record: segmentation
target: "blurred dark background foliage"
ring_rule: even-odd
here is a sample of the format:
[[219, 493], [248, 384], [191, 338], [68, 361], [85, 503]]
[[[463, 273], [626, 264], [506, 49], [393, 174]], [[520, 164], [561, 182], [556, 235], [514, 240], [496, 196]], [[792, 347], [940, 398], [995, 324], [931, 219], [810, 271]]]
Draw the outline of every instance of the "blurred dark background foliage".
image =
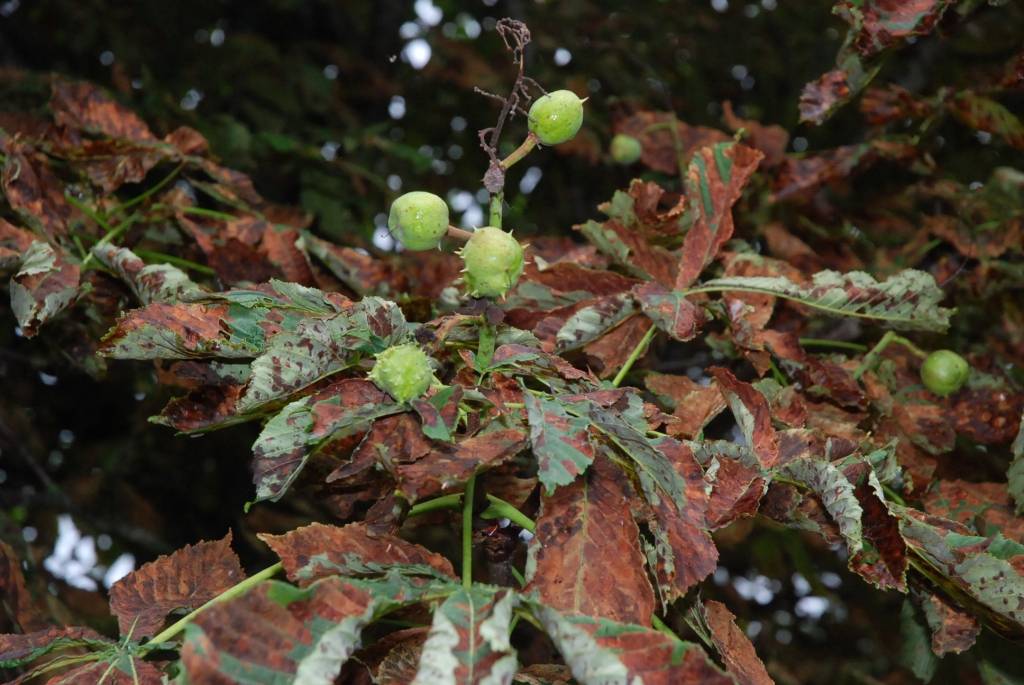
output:
[[[475, 131], [492, 123], [498, 107], [473, 88], [503, 93], [515, 73], [493, 28], [497, 17], [510, 16], [528, 22], [534, 37], [526, 58], [530, 75], [549, 89], [568, 88], [589, 96], [585, 129], [574, 143], [531, 159], [510, 185], [506, 223], [521, 235], [567, 233], [635, 175], [608, 162], [606, 148], [615, 120], [635, 110], [673, 110], [683, 122], [723, 129], [723, 102], [731, 102], [738, 116], [789, 130], [791, 151], [825, 149], [864, 140], [868, 128], [855, 106], [846, 107], [823, 127], [800, 125], [797, 106], [804, 84], [832, 68], [847, 28], [825, 0], [611, 2], [267, 0], [261, 2], [0, 0], [0, 114], [45, 108], [50, 92], [46, 74], [57, 73], [102, 84], [142, 116], [159, 136], [185, 124], [201, 131], [225, 166], [249, 173], [265, 198], [312, 212], [320, 236], [372, 250], [391, 198], [410, 189], [432, 190], [450, 199], [458, 223], [483, 224], [480, 178], [486, 163]], [[96, 560], [80, 537], [58, 573], [32, 565], [34, 583], [48, 587], [55, 608], [103, 627], [108, 619], [103, 595], [59, 580], [73, 560], [100, 586], [96, 571], [128, 552], [136, 565], [197, 539], [219, 538], [231, 527], [244, 562], [257, 567], [265, 553], [252, 531], [288, 529], [318, 515], [312, 504], [294, 500], [241, 513], [252, 492], [248, 449], [257, 427], [249, 425], [192, 440], [145, 422], [170, 396], [142, 367], [114, 363], [101, 381], [65, 362], [74, 341], [19, 339], [5, 297], [0, 299], [0, 536], [33, 563], [54, 555], [59, 516], [69, 515], [82, 535], [100, 543]], [[774, 675], [790, 674], [789, 682], [848, 683], [913, 682], [896, 664], [900, 596], [877, 592], [846, 571], [844, 562], [824, 544], [764, 522], [737, 524], [718, 535], [723, 560], [712, 589], [735, 611]], [[998, 70], [1023, 43], [1024, 8], [1012, 2], [1001, 8], [980, 7], [969, 18], [892, 55], [877, 79], [924, 96]], [[944, 143], [928, 151], [942, 176], [966, 184], [986, 180], [995, 166], [1023, 167], [1021, 150], [980, 140], [971, 130], [946, 120], [939, 134]], [[906, 180], [907, 169], [885, 165], [853, 182], [872, 190], [850, 194], [860, 201]], [[950, 656], [935, 682], [965, 682], [956, 656]], [[1012, 111], [1024, 111], [1024, 97], [1020, 90], [1002, 102]], [[1002, 660], [1013, 656], [1004, 644], [981, 645]], [[512, 144], [526, 127], [519, 119], [505, 140]], [[810, 594], [828, 599], [823, 606], [805, 602]]]

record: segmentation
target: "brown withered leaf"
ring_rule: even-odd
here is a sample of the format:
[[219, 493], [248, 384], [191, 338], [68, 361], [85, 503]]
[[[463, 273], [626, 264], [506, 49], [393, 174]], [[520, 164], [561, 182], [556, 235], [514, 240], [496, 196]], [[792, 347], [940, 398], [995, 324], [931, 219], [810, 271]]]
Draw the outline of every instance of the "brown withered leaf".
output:
[[932, 652], [941, 657], [950, 653], [959, 654], [971, 648], [981, 632], [982, 626], [978, 618], [941, 595], [932, 592], [921, 598], [921, 605], [928, 625], [932, 634], [931, 642]]
[[552, 495], [543, 497], [535, 535], [529, 546], [536, 565], [526, 591], [536, 591], [543, 602], [562, 611], [608, 618], [622, 622], [650, 625], [655, 596], [647, 577], [639, 541], [639, 530], [631, 515], [629, 502], [631, 489], [622, 472], [605, 457], [599, 455], [585, 474], [569, 484], [558, 487]]
[[955, 444], [956, 436], [955, 427], [951, 424], [941, 406], [933, 404], [916, 404], [896, 403], [892, 409], [893, 416], [904, 434], [916, 445], [933, 455], [939, 455], [951, 451]]
[[[700, 126], [690, 126], [677, 119], [674, 113], [664, 112], [643, 111], [634, 114], [616, 124], [614, 132], [628, 134], [640, 140], [642, 147], [641, 163], [655, 170], [669, 175], [679, 173], [685, 167], [694, 151], [699, 148], [728, 140], [728, 136], [719, 130]], [[676, 128], [676, 137], [672, 134], [671, 126]], [[676, 149], [676, 140], [680, 142]]]
[[50, 240], [65, 235], [74, 222], [82, 220], [82, 214], [69, 203], [63, 194], [64, 185], [51, 170], [47, 159], [27, 145], [14, 140], [0, 132], [0, 151], [5, 156], [0, 183], [7, 203], [15, 210], [27, 225]]
[[185, 395], [169, 400], [159, 415], [150, 418], [151, 422], [170, 427], [182, 433], [194, 433], [219, 426], [224, 426], [234, 422], [240, 418], [238, 414], [238, 402], [246, 390], [245, 382], [203, 386], [192, 390]]
[[[0, 540], [0, 605], [5, 606], [6, 612], [0, 615], [0, 632], [17, 632], [28, 633], [46, 628], [47, 622], [43, 614], [36, 605], [26, 585], [20, 562], [14, 550], [6, 543]], [[14, 622], [13, 627], [7, 623], [7, 616]]]
[[515, 428], [502, 428], [481, 433], [452, 445], [438, 445], [431, 454], [413, 463], [395, 466], [394, 474], [398, 484], [398, 491], [411, 502], [451, 492], [461, 487], [470, 476], [478, 470], [497, 466], [512, 458], [528, 445], [528, 436], [525, 431]]
[[281, 558], [287, 578], [305, 587], [318, 579], [336, 575], [358, 575], [366, 573], [366, 565], [386, 566], [391, 565], [424, 565], [443, 575], [455, 577], [454, 570], [447, 559], [420, 546], [391, 535], [371, 536], [365, 523], [360, 522], [338, 527], [317, 523], [295, 529], [282, 535], [258, 534], [259, 538]]
[[112, 661], [103, 660], [86, 664], [70, 670], [47, 681], [47, 685], [95, 685], [99, 683], [106, 685], [161, 685], [166, 682], [163, 673], [152, 663], [130, 655], [119, 656]]
[[633, 315], [598, 339], [584, 346], [583, 351], [590, 359], [596, 361], [595, 367], [600, 378], [608, 378], [615, 375], [624, 364], [632, 351], [639, 343], [652, 325], [646, 317]]
[[880, 159], [905, 160], [916, 158], [919, 152], [913, 146], [878, 139], [873, 141], [852, 145], [841, 146], [828, 150], [807, 154], [798, 158], [789, 156], [779, 168], [774, 181], [774, 200], [779, 201], [793, 199], [806, 199], [814, 195], [822, 186], [844, 181], [856, 173], [862, 173]]
[[163, 556], [142, 566], [115, 583], [110, 590], [110, 611], [117, 617], [121, 635], [138, 639], [155, 634], [163, 624], [167, 614], [179, 609], [193, 610], [245, 578], [237, 556], [231, 548], [232, 535], [231, 531], [219, 541], [206, 541], [187, 546], [169, 555]]
[[769, 167], [776, 166], [784, 159], [789, 140], [789, 132], [779, 125], [765, 125], [753, 120], [740, 118], [734, 113], [731, 101], [724, 101], [722, 105], [724, 123], [734, 132], [744, 131], [744, 140], [751, 146], [761, 151], [764, 155], [764, 165]]
[[774, 681], [769, 675], [748, 637], [735, 623], [735, 617], [724, 604], [712, 600], [703, 603], [703, 617], [708, 627], [711, 638], [728, 671], [736, 680], [739, 685], [774, 685]]
[[685, 196], [667, 193], [665, 189], [655, 182], [633, 179], [626, 193], [632, 201], [632, 211], [636, 218], [635, 227], [642, 234], [649, 237], [662, 236], [677, 236], [680, 231], [679, 223], [687, 204]]
[[152, 141], [156, 140], [146, 123], [130, 109], [118, 103], [93, 84], [86, 82], [74, 82], [57, 78], [52, 82], [50, 106], [55, 122], [74, 131], [81, 131], [89, 134], [135, 141]]
[[850, 98], [852, 93], [847, 72], [841, 69], [836, 69], [825, 73], [816, 80], [808, 83], [804, 87], [799, 100], [800, 121], [821, 125], [836, 109]]
[[0, 270], [16, 269], [20, 265], [23, 255], [37, 238], [33, 233], [14, 226], [0, 217]]
[[733, 414], [740, 428], [761, 465], [767, 469], [776, 465], [780, 456], [778, 436], [771, 423], [771, 414], [768, 402], [764, 395], [748, 383], [740, 381], [727, 369], [720, 367], [711, 367], [708, 372], [720, 386]]
[[694, 216], [693, 223], [684, 240], [674, 289], [681, 290], [693, 284], [704, 270], [715, 258], [726, 242], [732, 238], [734, 227], [732, 207], [740, 197], [747, 182], [765, 155], [756, 149], [736, 143], [722, 143], [717, 145], [702, 148], [695, 153], [687, 169], [686, 188]]
[[757, 512], [762, 498], [766, 491], [767, 483], [758, 470], [745, 465], [734, 459], [719, 457], [717, 470], [707, 472], [706, 478], [711, 489], [706, 514], [707, 524], [710, 529], [715, 530], [726, 526], [739, 518], [753, 515]]
[[673, 410], [673, 417], [679, 420], [667, 424], [668, 433], [674, 437], [683, 437], [689, 439], [696, 437], [710, 421], [725, 409], [726, 402], [719, 387], [713, 384], [701, 385], [686, 376], [655, 373], [649, 373], [644, 378], [645, 386], [654, 393]]

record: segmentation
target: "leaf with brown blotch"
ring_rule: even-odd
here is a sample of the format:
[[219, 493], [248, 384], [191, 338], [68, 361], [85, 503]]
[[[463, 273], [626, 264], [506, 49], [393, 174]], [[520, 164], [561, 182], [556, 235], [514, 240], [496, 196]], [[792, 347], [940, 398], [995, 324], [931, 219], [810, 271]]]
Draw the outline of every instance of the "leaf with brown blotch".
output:
[[32, 337], [37, 334], [40, 326], [50, 320], [70, 305], [77, 298], [79, 291], [80, 267], [69, 260], [62, 250], [42, 241], [35, 241], [24, 254], [18, 271], [10, 280], [11, 307], [25, 337]]
[[707, 424], [726, 408], [727, 404], [719, 387], [715, 384], [701, 385], [686, 376], [655, 373], [648, 373], [644, 378], [644, 383], [647, 389], [656, 394], [673, 412], [672, 416], [679, 421], [666, 424], [668, 433], [674, 437], [695, 438]]
[[203, 291], [182, 270], [170, 264], [147, 264], [129, 249], [118, 247], [108, 243], [94, 246], [91, 252], [101, 263], [116, 273], [122, 280], [126, 282], [143, 306], [155, 302], [173, 303], [183, 300], [192, 300], [203, 295]]
[[684, 240], [674, 289], [682, 290], [694, 283], [703, 271], [716, 257], [724, 244], [732, 238], [734, 228], [732, 207], [740, 197], [747, 182], [764, 156], [759, 150], [735, 143], [721, 143], [714, 146], [702, 148], [695, 154], [688, 168], [686, 182], [687, 194], [694, 216], [692, 225]]
[[318, 238], [307, 232], [301, 234], [301, 245], [314, 257], [326, 266], [330, 272], [349, 288], [358, 294], [386, 294], [391, 291], [403, 291], [407, 284], [402, 280], [401, 275], [391, 264], [356, 250], [350, 247], [340, 246]]
[[735, 678], [738, 685], [774, 685], [774, 681], [769, 675], [748, 637], [736, 624], [735, 617], [723, 603], [710, 600], [702, 604], [698, 601], [694, 611], [698, 611], [708, 629], [712, 642], [730, 674]]
[[587, 418], [571, 415], [557, 398], [550, 399], [525, 392], [523, 398], [527, 412], [532, 450], [537, 461], [537, 475], [548, 496], [555, 492], [556, 487], [570, 484], [581, 474], [585, 472], [595, 457], [593, 438], [589, 432]]
[[46, 158], [28, 146], [12, 138], [0, 134], [0, 151], [5, 157], [0, 178], [0, 187], [7, 202], [19, 215], [25, 223], [39, 234], [52, 241], [66, 234], [74, 222], [82, 217], [81, 213], [68, 202], [64, 195], [63, 184], [52, 171]]
[[1007, 484], [990, 482], [979, 483], [956, 479], [944, 479], [936, 482], [932, 489], [924, 496], [922, 503], [925, 510], [929, 513], [962, 523], [981, 535], [992, 536], [999, 534], [1024, 544], [1024, 520], [1015, 515]]
[[706, 516], [708, 527], [713, 530], [723, 528], [739, 518], [753, 515], [758, 512], [761, 500], [767, 490], [768, 483], [759, 470], [733, 459], [722, 456], [717, 458], [717, 468], [707, 470], [706, 479], [711, 490], [708, 502]]
[[950, 653], [958, 654], [969, 650], [974, 644], [982, 629], [982, 625], [976, 617], [941, 594], [922, 592], [918, 598], [931, 634], [931, 647], [934, 654], [940, 657]]
[[537, 602], [533, 610], [577, 680], [582, 683], [643, 683], [647, 685], [677, 685], [689, 683], [704, 685], [735, 685], [735, 681], [716, 667], [700, 646], [682, 641], [659, 632], [642, 626], [620, 623], [605, 619], [580, 615], [567, 615]]
[[654, 607], [654, 595], [644, 567], [644, 557], [639, 545], [639, 530], [631, 515], [630, 504], [631, 488], [623, 473], [605, 457], [599, 456], [586, 474], [542, 497], [535, 535], [530, 544], [526, 591], [536, 591], [541, 601], [563, 612], [603, 617], [622, 622], [649, 625]]
[[455, 587], [392, 575], [379, 581], [363, 581], [332, 576], [300, 589], [279, 581], [267, 581], [230, 601], [218, 603], [200, 614], [186, 629], [186, 638], [181, 653], [181, 663], [190, 683], [301, 682], [316, 685], [332, 685], [344, 664], [360, 645], [362, 629], [381, 614], [417, 601], [428, 591], [444, 596]]
[[197, 608], [245, 578], [238, 558], [231, 548], [232, 536], [230, 532], [219, 541], [207, 541], [187, 546], [169, 555], [160, 557], [142, 566], [115, 583], [110, 589], [110, 611], [117, 617], [121, 635], [137, 640], [153, 635], [160, 629], [169, 613], [179, 609], [191, 610]]
[[677, 340], [683, 342], [691, 340], [697, 335], [706, 319], [702, 310], [695, 305], [682, 292], [670, 290], [657, 282], [648, 282], [634, 287], [632, 292], [644, 312], [658, 328]]
[[258, 417], [239, 414], [238, 403], [246, 387], [245, 382], [202, 386], [189, 391], [186, 395], [169, 400], [159, 414], [149, 418], [150, 422], [172, 428], [182, 433], [198, 433], [228, 426]]
[[74, 82], [62, 79], [55, 79], [52, 84], [50, 107], [56, 123], [76, 132], [135, 141], [155, 141], [156, 139], [144, 121], [130, 109], [118, 103], [93, 84], [82, 81]]
[[164, 674], [152, 663], [118, 649], [102, 660], [82, 665], [48, 680], [46, 685], [114, 685], [162, 685], [167, 682]]
[[800, 96], [799, 103], [800, 119], [801, 123], [807, 122], [819, 125], [825, 122], [835, 110], [850, 99], [853, 93], [848, 80], [850, 75], [843, 69], [836, 69], [825, 73], [816, 80], [806, 84]]
[[404, 405], [397, 403], [370, 381], [362, 378], [347, 378], [335, 382], [312, 394], [290, 403], [268, 421], [253, 446], [253, 479], [256, 486], [256, 501], [279, 500], [298, 476], [311, 454], [329, 442], [366, 432], [376, 419], [405, 411]]
[[883, 590], [890, 589], [906, 592], [907, 588], [906, 576], [909, 565], [907, 546], [902, 536], [899, 519], [889, 509], [884, 492], [876, 474], [867, 460], [852, 455], [841, 462], [843, 474], [854, 487], [854, 495], [861, 507], [862, 538], [861, 549], [847, 560], [849, 568], [876, 587]]
[[451, 492], [461, 487], [470, 476], [480, 470], [495, 467], [513, 458], [528, 445], [527, 432], [517, 428], [496, 428], [450, 445], [438, 445], [434, 452], [414, 463], [395, 466], [394, 470], [398, 491], [411, 502]]
[[719, 367], [714, 367], [707, 370], [720, 386], [740, 429], [763, 468], [770, 469], [779, 461], [779, 446], [777, 434], [771, 423], [771, 414], [767, 399], [758, 390], [748, 383], [740, 382], [729, 370]]
[[483, 585], [475, 585], [469, 588], [456, 588], [434, 611], [430, 629], [420, 653], [417, 671], [409, 685], [435, 685], [441, 683], [456, 683], [470, 685], [493, 683], [509, 683], [517, 669], [516, 651], [509, 642], [514, 609], [520, 602], [518, 594], [506, 588], [494, 588]]
[[1024, 123], [1009, 109], [997, 101], [977, 94], [969, 90], [958, 93], [947, 102], [947, 107], [956, 119], [971, 128], [1000, 136], [1007, 144], [1019, 150], [1024, 150]]
[[824, 186], [837, 184], [865, 171], [880, 159], [906, 160], [917, 157], [918, 149], [907, 145], [893, 145], [882, 139], [867, 142], [842, 146], [819, 152], [810, 153], [800, 157], [788, 157], [779, 168], [773, 181], [774, 193], [773, 200], [778, 201], [794, 199], [808, 200]]
[[420, 546], [390, 535], [371, 536], [365, 523], [360, 522], [338, 527], [317, 523], [298, 528], [281, 535], [259, 534], [259, 538], [268, 545], [281, 560], [288, 579], [305, 587], [318, 579], [336, 575], [360, 575], [379, 572], [393, 566], [418, 567], [421, 573], [455, 577], [454, 570], [447, 559]]
[[954, 0], [840, 0], [832, 10], [851, 26], [852, 46], [862, 57], [870, 57], [895, 44], [913, 37], [927, 35], [935, 28], [947, 8], [955, 4]]

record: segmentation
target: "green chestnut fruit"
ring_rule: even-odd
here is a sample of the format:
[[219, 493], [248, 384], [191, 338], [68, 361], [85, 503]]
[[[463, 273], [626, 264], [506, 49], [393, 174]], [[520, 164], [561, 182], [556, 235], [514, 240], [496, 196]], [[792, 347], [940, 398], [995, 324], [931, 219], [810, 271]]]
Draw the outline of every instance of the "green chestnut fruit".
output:
[[427, 250], [437, 247], [442, 236], [446, 233], [449, 223], [449, 210], [445, 201], [440, 197], [432, 193], [421, 191], [413, 191], [400, 196], [392, 203], [388, 221], [388, 226], [392, 236], [399, 240], [409, 250]]
[[376, 362], [368, 377], [382, 390], [401, 402], [405, 402], [423, 395], [430, 386], [433, 379], [433, 370], [429, 358], [418, 345], [410, 343], [393, 346], [375, 355]]
[[610, 146], [610, 152], [614, 161], [620, 164], [627, 165], [632, 164], [639, 160], [642, 154], [642, 146], [639, 140], [632, 136], [625, 134], [618, 134], [613, 137]]
[[559, 90], [547, 94], [537, 99], [530, 108], [528, 115], [528, 128], [543, 145], [556, 145], [572, 139], [580, 129], [583, 119], [583, 100], [570, 90]]
[[967, 380], [970, 374], [970, 365], [963, 357], [951, 350], [938, 350], [928, 355], [920, 369], [920, 374], [922, 381], [926, 388], [937, 395], [945, 397], [959, 390]]
[[464, 262], [464, 280], [470, 295], [476, 297], [501, 297], [513, 287], [518, 280], [524, 268], [523, 248], [512, 235], [498, 228], [489, 226], [476, 229], [459, 254]]

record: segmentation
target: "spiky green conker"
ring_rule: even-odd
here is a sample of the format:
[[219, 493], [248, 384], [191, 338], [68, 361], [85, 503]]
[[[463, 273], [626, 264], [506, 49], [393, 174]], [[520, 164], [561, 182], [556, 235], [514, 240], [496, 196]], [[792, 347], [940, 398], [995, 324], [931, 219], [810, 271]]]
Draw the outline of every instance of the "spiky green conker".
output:
[[413, 191], [402, 195], [392, 203], [388, 221], [388, 226], [392, 236], [401, 241], [406, 248], [412, 250], [426, 250], [435, 248], [447, 230], [449, 223], [449, 210], [445, 201], [440, 197], [432, 193], [421, 191]]
[[528, 112], [528, 122], [529, 130], [534, 133], [542, 144], [555, 145], [571, 140], [578, 133], [583, 121], [583, 102], [574, 92], [567, 90], [558, 90], [542, 96], [535, 101]]
[[642, 152], [642, 146], [639, 140], [632, 136], [625, 134], [618, 134], [613, 137], [610, 146], [610, 152], [614, 161], [620, 164], [627, 165], [632, 164], [641, 158]]
[[469, 294], [475, 297], [501, 297], [518, 281], [524, 267], [523, 248], [512, 235], [498, 228], [489, 226], [476, 229], [460, 252], [464, 265], [464, 280]]
[[951, 350], [938, 350], [928, 355], [921, 367], [920, 372], [921, 378], [926, 388], [937, 395], [944, 397], [953, 393], [960, 389], [968, 379], [970, 372], [970, 365], [963, 357]]
[[410, 343], [393, 346], [377, 354], [375, 365], [367, 377], [380, 388], [402, 403], [423, 395], [430, 386], [433, 378], [433, 371], [429, 358], [418, 345]]

